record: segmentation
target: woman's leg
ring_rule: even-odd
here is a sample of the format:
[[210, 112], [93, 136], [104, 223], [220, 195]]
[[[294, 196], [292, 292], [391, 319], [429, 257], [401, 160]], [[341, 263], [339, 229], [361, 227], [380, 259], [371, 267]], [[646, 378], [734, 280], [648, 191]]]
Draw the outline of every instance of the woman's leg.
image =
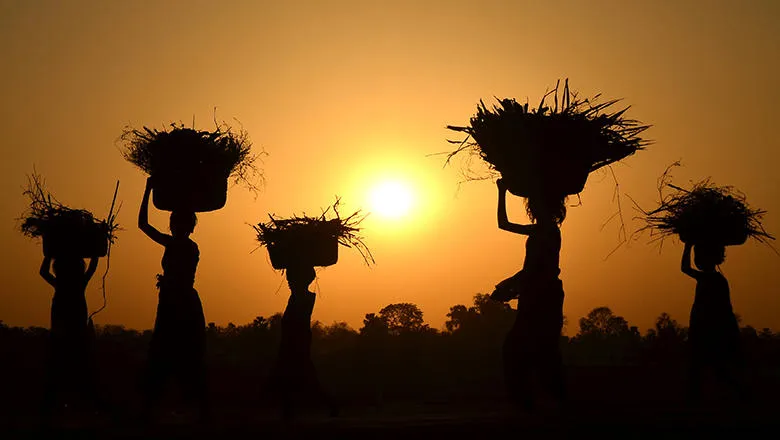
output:
[[690, 358], [688, 372], [688, 397], [690, 401], [696, 402], [700, 401], [705, 361], [692, 344], [692, 352]]
[[156, 323], [149, 346], [147, 363], [143, 378], [144, 414], [145, 419], [149, 419], [159, 404], [169, 375], [172, 369], [173, 352], [177, 347], [175, 341], [169, 341], [169, 336], [165, 330]]
[[196, 405], [199, 412], [199, 418], [203, 421], [207, 420], [210, 416], [210, 404], [207, 369], [205, 363], [204, 338], [198, 338], [193, 342], [193, 346], [187, 347], [188, 353], [181, 356], [180, 370], [182, 371], [181, 382], [182, 388], [186, 399]]
[[[522, 333], [523, 331], [516, 320], [515, 326], [510, 331], [505, 340], [503, 347], [503, 364], [506, 389], [511, 402], [522, 407], [529, 411], [533, 405], [533, 401], [530, 380], [532, 370], [529, 357], [528, 342]], [[518, 315], [517, 319], [523, 319]]]
[[56, 333], [53, 330], [49, 335], [47, 358], [44, 382], [44, 391], [41, 408], [42, 414], [45, 419], [52, 417], [61, 393], [61, 383], [62, 381], [60, 365], [61, 356], [58, 355], [59, 347]]

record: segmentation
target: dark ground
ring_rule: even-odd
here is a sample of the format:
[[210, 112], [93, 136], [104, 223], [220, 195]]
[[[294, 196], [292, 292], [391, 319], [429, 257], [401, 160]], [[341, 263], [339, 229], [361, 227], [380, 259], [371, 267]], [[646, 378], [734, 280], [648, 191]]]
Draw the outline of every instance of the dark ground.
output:
[[380, 405], [357, 402], [346, 402], [338, 418], [327, 417], [325, 411], [310, 409], [292, 421], [282, 421], [277, 411], [259, 400], [254, 406], [225, 401], [215, 401], [214, 413], [210, 424], [198, 425], [186, 410], [163, 410], [156, 424], [144, 427], [135, 417], [134, 408], [120, 408], [117, 415], [103, 414], [93, 415], [74, 410], [59, 418], [49, 431], [43, 427], [32, 406], [19, 406], [5, 411], [0, 419], [0, 438], [115, 438], [119, 439], [172, 438], [329, 438], [488, 438], [510, 432], [515, 436], [554, 438], [694, 438], [731, 436], [735, 438], [773, 438], [780, 430], [780, 388], [778, 381], [755, 384], [753, 400], [740, 405], [721, 389], [710, 387], [700, 405], [689, 404], [678, 391], [683, 382], [668, 379], [672, 376], [656, 369], [656, 375], [624, 367], [569, 368], [570, 401], [563, 410], [552, 409], [542, 400], [540, 409], [531, 413], [522, 412], [508, 405], [500, 394], [455, 398], [449, 401], [430, 399], [426, 402], [394, 398]]

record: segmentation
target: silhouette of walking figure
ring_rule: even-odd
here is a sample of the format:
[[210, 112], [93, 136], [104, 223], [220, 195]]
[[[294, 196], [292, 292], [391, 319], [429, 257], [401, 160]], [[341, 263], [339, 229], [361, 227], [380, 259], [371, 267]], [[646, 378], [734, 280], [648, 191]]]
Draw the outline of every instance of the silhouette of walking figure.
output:
[[313, 266], [291, 266], [286, 269], [286, 275], [291, 293], [281, 321], [281, 338], [278, 357], [272, 376], [274, 390], [280, 399], [282, 413], [284, 418], [293, 418], [304, 397], [311, 396], [327, 406], [332, 417], [338, 415], [338, 409], [330, 397], [320, 385], [311, 356], [311, 344], [312, 340], [311, 319], [316, 297], [315, 293], [309, 291], [309, 286], [317, 276]]
[[507, 185], [499, 178], [497, 185], [499, 191], [497, 216], [499, 229], [528, 236], [524, 264], [521, 271], [498, 284], [491, 297], [504, 302], [517, 297], [518, 307], [515, 323], [505, 339], [503, 351], [505, 378], [508, 392], [511, 400], [529, 410], [533, 407], [532, 374], [536, 372], [544, 389], [561, 404], [565, 393], [562, 362], [559, 343], [563, 320], [562, 310], [564, 293], [559, 274], [559, 257], [561, 238], [559, 227], [566, 215], [565, 197], [547, 196], [535, 196], [526, 199], [526, 211], [533, 224], [525, 225], [508, 222], [506, 210]]
[[52, 265], [52, 257], [44, 257], [40, 270], [40, 276], [56, 290], [52, 299], [49, 356], [47, 367], [47, 381], [43, 407], [45, 416], [51, 416], [57, 403], [68, 394], [78, 394], [89, 399], [93, 405], [98, 405], [94, 377], [93, 341], [95, 336], [94, 328], [88, 314], [85, 293], [86, 288], [97, 267], [98, 257], [91, 258], [89, 266], [85, 267], [84, 260], [77, 256], [55, 258], [53, 266], [54, 274], [51, 273]]
[[148, 419], [159, 401], [165, 386], [171, 376], [177, 377], [182, 385], [185, 396], [198, 402], [201, 419], [205, 419], [209, 412], [204, 358], [205, 352], [205, 319], [198, 292], [193, 288], [199, 256], [198, 245], [188, 237], [193, 231], [197, 220], [195, 212], [173, 211], [170, 216], [170, 236], [160, 232], [148, 223], [148, 203], [153, 184], [151, 176], [147, 182], [139, 213], [139, 228], [154, 241], [165, 247], [161, 263], [164, 274], [157, 276], [158, 304], [154, 328], [149, 348], [145, 387], [145, 415]]
[[[700, 399], [703, 370], [708, 367], [712, 368], [717, 375], [743, 397], [745, 391], [741, 382], [741, 356], [739, 327], [731, 305], [728, 281], [717, 268], [725, 259], [725, 247], [721, 245], [701, 243], [694, 244], [686, 243], [683, 253], [681, 265], [682, 272], [696, 280], [695, 297], [690, 316], [689, 333], [690, 354], [689, 387], [690, 396], [694, 401]], [[691, 252], [692, 248], [694, 252], [694, 263], [699, 270], [691, 268]]]

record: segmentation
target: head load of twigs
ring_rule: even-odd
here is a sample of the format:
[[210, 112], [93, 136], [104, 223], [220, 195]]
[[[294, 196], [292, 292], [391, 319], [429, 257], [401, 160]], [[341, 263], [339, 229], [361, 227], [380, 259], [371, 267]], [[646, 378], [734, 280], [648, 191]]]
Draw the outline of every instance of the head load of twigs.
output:
[[[90, 212], [86, 210], [69, 208], [58, 201], [45, 189], [45, 183], [39, 175], [34, 174], [28, 177], [28, 185], [23, 194], [30, 199], [30, 207], [22, 216], [21, 231], [24, 235], [33, 238], [41, 237], [44, 241], [44, 248], [46, 253], [50, 248], [53, 253], [60, 255], [71, 251], [80, 256], [104, 256], [106, 246], [116, 240], [116, 233], [119, 227], [116, 221], [118, 210], [114, 211], [116, 192], [107, 219], [99, 220]], [[58, 249], [64, 246], [74, 247], [78, 249]]]
[[[359, 225], [367, 215], [357, 211], [346, 217], [342, 217], [337, 210], [340, 202], [338, 198], [333, 205], [324, 210], [321, 215], [314, 217], [303, 215], [284, 219], [276, 218], [269, 213], [270, 221], [253, 225], [259, 243], [269, 249], [275, 268], [283, 268], [288, 264], [280, 260], [297, 259], [313, 266], [323, 266], [335, 263], [331, 251], [336, 250], [338, 244], [355, 249], [360, 253], [366, 264], [374, 263], [374, 259], [370, 251], [359, 234], [360, 229]], [[273, 260], [276, 254], [287, 254], [280, 256], [279, 264]]]
[[[450, 130], [466, 133], [467, 137], [460, 141], [448, 141], [459, 145], [456, 150], [448, 154], [447, 160], [464, 151], [477, 156], [489, 164], [489, 170], [499, 172], [515, 194], [532, 192], [538, 190], [574, 194], [581, 190], [588, 173], [627, 157], [651, 143], [638, 135], [650, 127], [625, 116], [628, 107], [612, 112], [608, 111], [619, 99], [596, 103], [600, 95], [584, 99], [579, 98], [576, 92], [570, 92], [567, 79], [561, 89], [559, 80], [554, 89], [543, 96], [537, 108], [529, 109], [528, 103], [522, 104], [511, 98], [499, 99], [499, 104], [490, 109], [481, 101], [468, 127], [447, 125]], [[536, 185], [535, 180], [540, 180], [541, 189], [524, 187]], [[553, 94], [552, 105], [546, 101]]]
[[234, 178], [235, 182], [242, 182], [255, 189], [254, 179], [260, 172], [256, 165], [259, 156], [251, 151], [252, 145], [247, 132], [243, 129], [236, 131], [225, 123], [215, 123], [215, 130], [205, 131], [185, 127], [182, 123], [171, 123], [168, 129], [159, 130], [145, 126], [141, 129], [126, 127], [119, 140], [124, 144], [123, 154], [124, 158], [150, 175], [164, 174], [176, 170], [184, 170], [208, 167], [217, 175]]
[[677, 234], [683, 242], [693, 244], [708, 244], [722, 246], [743, 244], [749, 237], [764, 243], [774, 239], [763, 227], [761, 220], [765, 211], [753, 208], [747, 204], [745, 196], [730, 186], [716, 186], [709, 179], [696, 183], [689, 191], [661, 179], [661, 191], [665, 186], [673, 191], [664, 195], [662, 191], [660, 207], [648, 212], [643, 211], [643, 219], [647, 224], [638, 231], [650, 230], [651, 236], [661, 239]]

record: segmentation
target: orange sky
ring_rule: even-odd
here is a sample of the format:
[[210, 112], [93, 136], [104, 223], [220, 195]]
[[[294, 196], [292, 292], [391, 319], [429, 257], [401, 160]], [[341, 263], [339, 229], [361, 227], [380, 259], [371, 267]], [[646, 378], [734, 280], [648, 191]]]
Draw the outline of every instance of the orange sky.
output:
[[[21, 236], [16, 219], [27, 206], [21, 189], [34, 164], [60, 201], [104, 215], [119, 178], [122, 230], [112, 253], [108, 306], [95, 321], [150, 329], [156, 306], [155, 278], [163, 251], [135, 227], [145, 176], [121, 157], [115, 142], [125, 124], [161, 126], [176, 119], [208, 128], [216, 105], [218, 119], [239, 119], [255, 144], [270, 153], [264, 162], [266, 186], [257, 199], [240, 187], [231, 188], [226, 209], [201, 215], [194, 237], [202, 250], [197, 282], [208, 322], [241, 324], [283, 310], [288, 292], [280, 274], [273, 271], [263, 249], [250, 253], [256, 246], [250, 224], [265, 219], [267, 214], [315, 213], [340, 194], [348, 209], [369, 208], [366, 190], [386, 178], [401, 180], [417, 190], [410, 216], [393, 221], [372, 216], [364, 223], [366, 240], [378, 263], [367, 269], [358, 254], [344, 248], [338, 265], [320, 270], [314, 319], [360, 326], [363, 315], [400, 300], [419, 304], [429, 324], [441, 328], [450, 305], [467, 303], [522, 266], [524, 238], [496, 229], [495, 188], [490, 182], [459, 183], [459, 167], [442, 169], [442, 158], [426, 155], [448, 149], [446, 124], [465, 124], [479, 99], [508, 96], [533, 102], [558, 78], [569, 77], [573, 88], [588, 96], [600, 92], [633, 105], [630, 115], [655, 126], [647, 133], [657, 143], [614, 168], [622, 192], [648, 207], [656, 200], [656, 178], [673, 160], [684, 159], [677, 183], [709, 177], [745, 191], [751, 204], [769, 210], [764, 226], [780, 235], [779, 171], [780, 143], [773, 129], [779, 119], [780, 2], [571, 2], [553, 7], [544, 2], [405, 1], [253, 2], [34, 2], [0, 1], [0, 129], [3, 152], [0, 203], [3, 289], [0, 293], [0, 319], [10, 325], [47, 325], [52, 291], [37, 274], [42, 252], [38, 244]], [[686, 323], [695, 284], [679, 272], [680, 243], [667, 241], [662, 252], [645, 237], [604, 258], [619, 242], [615, 225], [599, 229], [615, 210], [612, 178], [603, 173], [591, 176], [579, 207], [571, 208], [563, 229], [562, 270], [571, 332], [578, 319], [594, 307], [605, 305], [644, 329], [664, 310]], [[735, 310], [750, 325], [780, 329], [780, 258], [768, 247], [753, 243], [730, 249], [723, 269], [730, 282]], [[512, 199], [509, 214], [517, 221], [525, 221], [520, 199]], [[100, 305], [97, 277], [87, 290], [91, 308]], [[625, 198], [623, 207], [630, 231], [639, 227]], [[161, 230], [167, 226], [166, 214], [155, 211], [151, 219]]]

